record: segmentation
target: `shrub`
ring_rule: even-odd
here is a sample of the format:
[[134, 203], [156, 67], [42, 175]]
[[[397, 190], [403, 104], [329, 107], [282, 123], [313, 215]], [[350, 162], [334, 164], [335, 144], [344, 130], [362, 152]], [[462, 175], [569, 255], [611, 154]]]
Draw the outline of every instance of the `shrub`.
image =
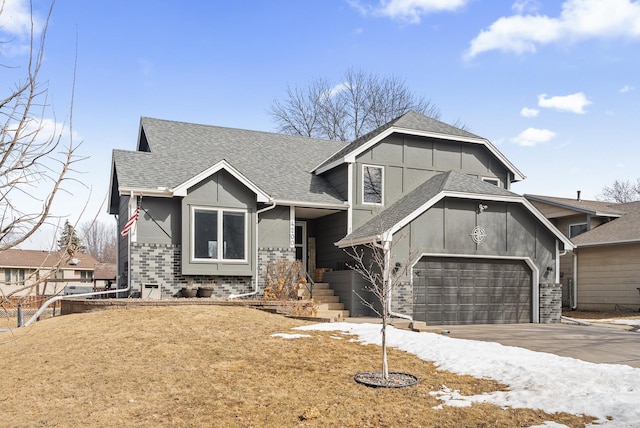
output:
[[264, 300], [298, 300], [300, 297], [299, 290], [306, 286], [306, 281], [301, 261], [292, 261], [283, 259], [275, 262], [268, 262], [267, 267], [265, 281], [266, 285], [264, 289]]

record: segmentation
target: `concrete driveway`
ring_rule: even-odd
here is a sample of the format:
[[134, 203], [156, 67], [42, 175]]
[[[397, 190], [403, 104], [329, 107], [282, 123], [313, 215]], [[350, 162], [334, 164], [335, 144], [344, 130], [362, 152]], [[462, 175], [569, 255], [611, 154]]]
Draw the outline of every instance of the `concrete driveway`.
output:
[[430, 326], [419, 330], [443, 334], [456, 338], [494, 342], [509, 346], [521, 347], [535, 351], [550, 353], [596, 363], [603, 363], [624, 364], [634, 367], [640, 368], [640, 331], [631, 331], [629, 326], [594, 324], [587, 326], [565, 323], [557, 324], [513, 324]]

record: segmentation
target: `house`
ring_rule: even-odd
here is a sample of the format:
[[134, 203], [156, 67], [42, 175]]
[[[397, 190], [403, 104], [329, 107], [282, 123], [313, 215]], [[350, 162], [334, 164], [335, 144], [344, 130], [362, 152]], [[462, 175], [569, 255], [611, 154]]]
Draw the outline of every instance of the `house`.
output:
[[395, 240], [391, 263], [402, 263], [410, 254], [409, 273], [394, 297], [392, 308], [397, 314], [434, 324], [530, 322], [558, 321], [560, 317], [559, 254], [574, 247], [527, 199], [510, 191], [511, 184], [525, 177], [489, 140], [414, 112], [409, 112], [353, 142], [340, 142], [147, 118], [141, 118], [136, 151], [113, 150], [109, 212], [117, 216], [120, 228], [139, 211], [138, 221], [119, 242], [118, 287], [148, 295], [158, 289], [157, 297], [172, 297], [185, 285], [213, 284], [215, 297], [260, 296], [267, 262], [280, 259], [301, 260], [309, 273], [322, 268], [325, 279], [352, 316], [371, 315], [354, 296], [362, 289], [362, 282], [347, 266], [351, 260], [344, 248], [374, 241], [385, 246]]
[[582, 200], [579, 193], [576, 199], [536, 195], [525, 195], [549, 220], [573, 242], [576, 250], [561, 257], [561, 280], [564, 286], [563, 304], [573, 309], [603, 311], [626, 310], [638, 311], [640, 307], [640, 202], [622, 203], [615, 203], [600, 201]]
[[92, 287], [94, 268], [97, 262], [93, 257], [87, 254], [80, 253], [70, 257], [64, 252], [55, 252], [32, 250], [11, 249], [0, 252], [0, 289], [4, 297], [15, 292], [14, 296], [41, 295], [53, 295], [64, 292], [65, 287], [86, 286]]

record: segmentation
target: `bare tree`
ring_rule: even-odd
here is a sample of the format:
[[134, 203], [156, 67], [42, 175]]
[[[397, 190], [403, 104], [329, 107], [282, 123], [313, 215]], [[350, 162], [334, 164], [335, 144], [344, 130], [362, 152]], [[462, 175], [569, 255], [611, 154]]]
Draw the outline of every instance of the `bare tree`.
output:
[[353, 263], [348, 266], [363, 277], [365, 284], [364, 291], [370, 295], [358, 295], [362, 302], [379, 316], [382, 322], [381, 333], [382, 367], [381, 374], [382, 384], [389, 382], [389, 373], [387, 353], [387, 341], [386, 332], [392, 316], [391, 301], [394, 290], [406, 279], [411, 260], [413, 254], [408, 254], [405, 261], [399, 262], [392, 267], [392, 258], [393, 242], [389, 239], [385, 239], [387, 232], [379, 234], [381, 238], [379, 241], [349, 248], [344, 251], [353, 259]]
[[404, 81], [395, 76], [381, 77], [358, 70], [350, 69], [345, 72], [341, 83], [332, 86], [325, 78], [313, 79], [307, 88], [288, 88], [287, 97], [282, 101], [274, 101], [269, 111], [275, 120], [279, 132], [296, 135], [345, 141], [353, 140], [411, 110], [436, 119], [440, 118], [440, 112], [431, 102], [415, 95], [407, 87]]
[[[49, 114], [55, 115], [48, 104], [47, 86], [40, 81], [40, 72], [43, 59], [45, 41], [48, 23], [53, 9], [52, 3], [40, 34], [34, 24], [32, 8], [29, 35], [29, 52], [24, 64], [1, 64], [2, 67], [23, 70], [23, 74], [4, 96], [0, 96], [0, 116], [2, 120], [0, 131], [0, 251], [15, 247], [29, 238], [51, 218], [51, 211], [57, 196], [63, 191], [63, 183], [68, 180], [74, 164], [80, 160], [76, 155], [78, 145], [73, 142], [71, 123], [73, 100], [70, 107], [68, 125], [59, 126], [53, 121], [46, 119]], [[6, 12], [3, 1], [0, 7], [0, 17]]]
[[640, 201], [640, 178], [638, 178], [636, 182], [615, 180], [611, 186], [605, 186], [597, 197], [598, 200], [622, 203]]
[[81, 235], [84, 236], [84, 243], [89, 254], [101, 263], [116, 263], [117, 229], [115, 225], [109, 225], [108, 223], [96, 221], [96, 222], [83, 223], [80, 227]]

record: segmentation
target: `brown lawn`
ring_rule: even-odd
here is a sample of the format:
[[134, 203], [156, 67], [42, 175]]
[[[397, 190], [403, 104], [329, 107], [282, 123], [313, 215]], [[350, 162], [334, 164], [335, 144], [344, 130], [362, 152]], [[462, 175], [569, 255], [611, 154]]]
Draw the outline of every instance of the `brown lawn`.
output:
[[547, 414], [539, 410], [503, 408], [488, 404], [434, 409], [439, 403], [429, 393], [445, 385], [464, 394], [479, 394], [507, 388], [495, 382], [436, 370], [434, 365], [402, 352], [392, 350], [389, 357], [391, 370], [413, 373], [421, 379], [416, 386], [399, 389], [374, 389], [355, 383], [352, 376], [359, 371], [379, 370], [380, 348], [333, 338], [338, 333], [310, 332], [312, 337], [289, 340], [270, 336], [307, 322], [244, 308], [215, 306], [183, 306], [179, 307], [144, 308], [62, 316], [37, 322], [34, 326], [0, 334], [0, 355], [5, 371], [0, 381], [1, 426], [20, 427], [163, 427], [523, 427], [554, 421], [573, 427], [581, 427], [592, 418], [565, 414]]

